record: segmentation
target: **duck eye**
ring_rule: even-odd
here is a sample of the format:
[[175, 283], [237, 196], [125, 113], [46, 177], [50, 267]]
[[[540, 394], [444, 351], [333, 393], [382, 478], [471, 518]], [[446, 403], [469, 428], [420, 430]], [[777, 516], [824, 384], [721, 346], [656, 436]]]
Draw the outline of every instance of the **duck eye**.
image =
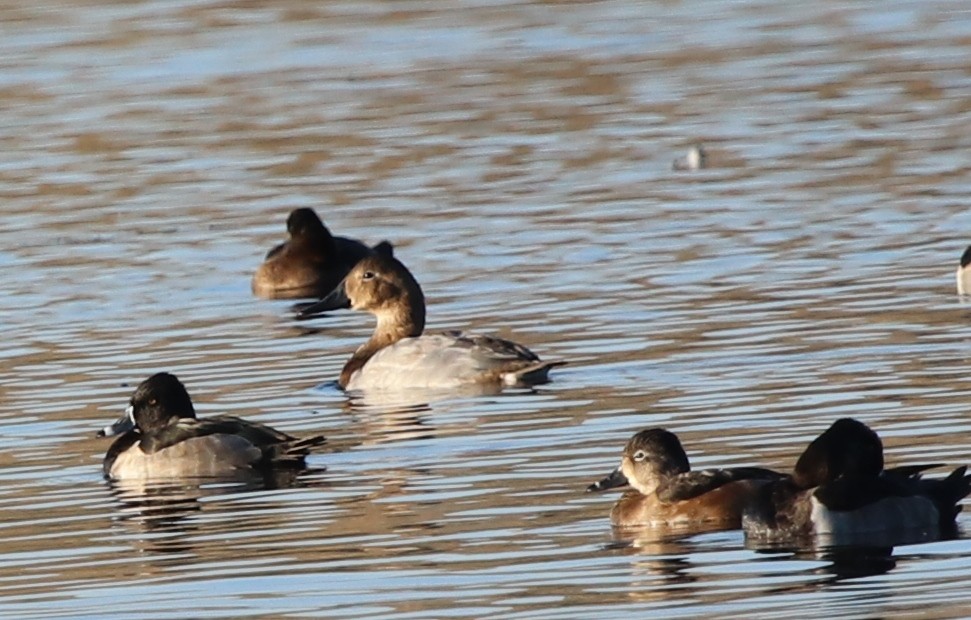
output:
[[370, 280], [374, 278], [376, 274], [372, 271], [365, 271], [362, 275], [362, 280]]
[[634, 461], [639, 462], [643, 461], [646, 457], [646, 453], [642, 450], [638, 450], [632, 457]]

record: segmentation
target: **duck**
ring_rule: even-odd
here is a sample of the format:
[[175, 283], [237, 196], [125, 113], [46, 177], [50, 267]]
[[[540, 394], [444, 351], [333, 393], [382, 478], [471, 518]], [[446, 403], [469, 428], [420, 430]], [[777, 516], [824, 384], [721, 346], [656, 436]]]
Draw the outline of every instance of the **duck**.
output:
[[498, 337], [452, 331], [425, 335], [426, 304], [422, 289], [410, 271], [386, 248], [378, 248], [373, 254], [361, 260], [329, 296], [297, 313], [297, 319], [312, 317], [324, 311], [346, 308], [369, 312], [377, 318], [377, 324], [371, 338], [356, 350], [343, 367], [337, 383], [345, 391], [419, 389], [446, 389], [476, 384], [483, 386], [530, 386], [548, 381], [549, 369], [566, 363], [562, 361], [544, 361], [524, 346]]
[[707, 167], [708, 159], [707, 153], [702, 145], [698, 144], [693, 144], [688, 150], [685, 155], [674, 160], [672, 167], [676, 171], [695, 171]]
[[956, 277], [957, 293], [962, 296], [971, 295], [971, 245], [969, 245], [962, 255], [956, 271]]
[[[358, 240], [333, 236], [312, 208], [300, 208], [292, 211], [287, 218], [289, 240], [271, 249], [253, 276], [251, 285], [253, 293], [258, 297], [268, 299], [320, 298], [330, 292], [359, 260], [371, 254], [374, 250]], [[382, 241], [379, 246], [383, 248], [391, 248], [389, 241]]]
[[741, 467], [692, 471], [687, 456], [677, 435], [663, 428], [650, 428], [635, 433], [625, 445], [620, 466], [603, 479], [586, 487], [588, 492], [602, 491], [616, 487], [631, 486], [613, 506], [610, 515], [612, 524], [619, 527], [646, 526], [700, 525], [728, 529], [740, 528], [743, 510], [759, 489], [767, 483], [780, 479], [783, 475], [772, 470], [756, 467]]
[[743, 513], [743, 529], [747, 537], [758, 539], [784, 539], [822, 536], [839, 543], [850, 542], [864, 536], [922, 531], [943, 533], [953, 529], [956, 515], [961, 509], [958, 503], [971, 492], [971, 480], [966, 466], [958, 467], [943, 479], [923, 479], [920, 473], [938, 464], [901, 466], [885, 469], [882, 442], [877, 433], [863, 423], [853, 418], [841, 418], [810, 443], [798, 459], [791, 474], [762, 488]]
[[103, 473], [109, 480], [140, 480], [160, 478], [208, 478], [267, 473], [276, 468], [302, 469], [310, 449], [322, 445], [327, 440], [321, 435], [297, 438], [265, 425], [226, 415], [197, 418], [191, 398], [182, 382], [173, 374], [160, 372], [143, 381], [134, 391], [124, 414], [115, 422], [99, 432], [98, 437], [118, 436], [107, 452], [103, 462]]

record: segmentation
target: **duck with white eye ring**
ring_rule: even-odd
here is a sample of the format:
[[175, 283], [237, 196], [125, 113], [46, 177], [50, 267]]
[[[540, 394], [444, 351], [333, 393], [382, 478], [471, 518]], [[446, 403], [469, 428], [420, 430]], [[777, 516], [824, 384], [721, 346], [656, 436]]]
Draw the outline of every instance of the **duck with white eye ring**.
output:
[[716, 469], [691, 470], [688, 458], [677, 436], [665, 429], [653, 428], [638, 432], [628, 441], [624, 449], [620, 466], [605, 478], [589, 486], [586, 491], [599, 491], [630, 485], [630, 489], [615, 503], [611, 513], [611, 522], [616, 526], [644, 526], [663, 527], [673, 525], [701, 525], [728, 529], [740, 527], [743, 509], [762, 486], [783, 476], [779, 473], [759, 467], [740, 467]]

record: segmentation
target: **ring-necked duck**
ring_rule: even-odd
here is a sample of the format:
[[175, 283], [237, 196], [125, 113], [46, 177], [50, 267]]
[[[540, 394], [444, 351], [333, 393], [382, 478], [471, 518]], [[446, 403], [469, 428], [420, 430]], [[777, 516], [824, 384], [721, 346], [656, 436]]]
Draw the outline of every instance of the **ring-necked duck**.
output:
[[454, 331], [433, 335], [423, 335], [425, 320], [425, 300], [420, 286], [405, 266], [387, 251], [378, 251], [357, 264], [331, 294], [301, 312], [299, 318], [305, 318], [321, 311], [344, 308], [367, 311], [377, 317], [377, 325], [371, 338], [357, 350], [343, 368], [338, 385], [348, 390], [423, 388], [447, 388], [466, 384], [527, 385], [545, 382], [550, 368], [566, 363], [543, 361], [526, 347], [497, 337], [468, 334]]
[[884, 469], [883, 446], [877, 434], [864, 424], [850, 417], [837, 421], [811, 443], [799, 458], [791, 475], [764, 487], [745, 511], [742, 524], [747, 535], [759, 538], [785, 538], [827, 534], [837, 541], [851, 541], [853, 536], [881, 533], [926, 530], [938, 532], [953, 526], [955, 517], [960, 508], [956, 504], [971, 491], [971, 476], [966, 475], [966, 467], [957, 468], [945, 479], [922, 479], [919, 472], [937, 465], [917, 465]]
[[230, 416], [214, 416], [197, 420], [192, 402], [183, 384], [172, 374], [158, 373], [143, 381], [134, 392], [124, 415], [117, 421], [99, 432], [99, 436], [121, 435], [110, 447], [104, 459], [103, 470], [106, 477], [113, 479], [220, 477], [268, 471], [275, 467], [301, 468], [310, 449], [326, 442], [323, 436], [297, 438], [263, 425]]
[[656, 526], [698, 523], [721, 524], [727, 529], [740, 527], [743, 508], [759, 489], [768, 482], [779, 479], [782, 475], [771, 470], [754, 467], [744, 467], [691, 471], [688, 458], [677, 436], [662, 428], [653, 428], [637, 432], [626, 444], [620, 466], [606, 478], [589, 486], [586, 491], [599, 491], [629, 484], [633, 488], [624, 493], [611, 510], [611, 522], [617, 526], [651, 525]]
[[[359, 241], [342, 237], [334, 237], [311, 208], [300, 208], [291, 212], [287, 220], [289, 240], [271, 249], [253, 276], [252, 283], [253, 293], [259, 297], [271, 299], [291, 299], [323, 296], [330, 292], [359, 260], [371, 254], [373, 250]], [[378, 245], [390, 247], [389, 243], [385, 241]]]

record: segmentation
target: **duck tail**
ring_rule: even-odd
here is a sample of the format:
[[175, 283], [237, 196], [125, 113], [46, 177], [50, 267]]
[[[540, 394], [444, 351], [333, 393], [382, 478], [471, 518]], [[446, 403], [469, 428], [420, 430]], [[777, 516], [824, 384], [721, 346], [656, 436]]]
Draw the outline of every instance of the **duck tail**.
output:
[[927, 494], [933, 499], [938, 508], [942, 526], [953, 524], [956, 517], [962, 508], [958, 503], [971, 493], [971, 476], [967, 472], [967, 466], [961, 466], [949, 474], [946, 478], [937, 480], [922, 480], [921, 482], [924, 486]]
[[298, 438], [278, 444], [277, 448], [271, 455], [270, 459], [273, 464], [281, 466], [302, 467], [305, 465], [305, 458], [313, 448], [320, 446], [326, 443], [326, 438], [322, 435], [309, 436], [311, 437]]
[[929, 469], [939, 468], [945, 465], [941, 463], [935, 463], [931, 464], [907, 465], [891, 467], [886, 469], [884, 473], [903, 479], [908, 479], [912, 481], [920, 480], [923, 472]]
[[552, 368], [565, 365], [567, 361], [537, 361], [537, 362], [527, 366], [503, 374], [503, 382], [510, 386], [523, 385], [535, 385], [545, 383], [549, 381], [548, 373]]

